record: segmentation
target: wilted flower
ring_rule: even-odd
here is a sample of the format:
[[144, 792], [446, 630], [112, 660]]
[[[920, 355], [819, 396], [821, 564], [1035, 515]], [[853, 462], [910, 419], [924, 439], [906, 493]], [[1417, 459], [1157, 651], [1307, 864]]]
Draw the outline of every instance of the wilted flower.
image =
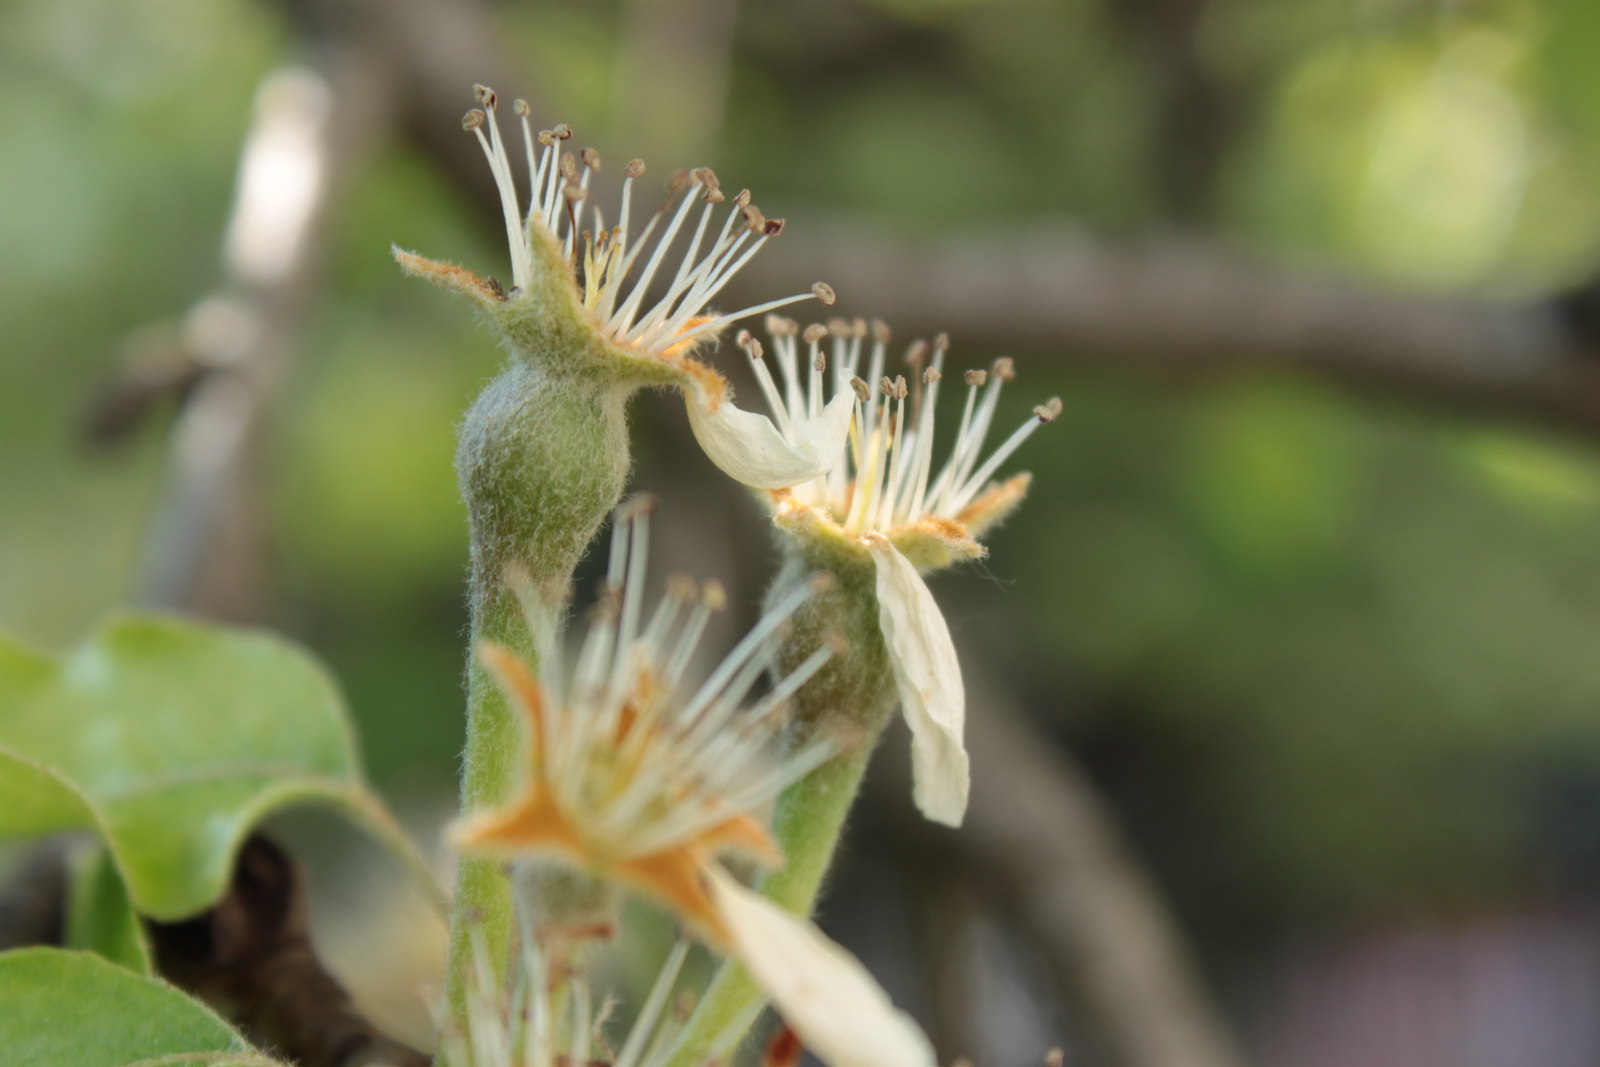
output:
[[752, 703], [745, 696], [773, 663], [773, 636], [815, 588], [805, 582], [776, 604], [698, 688], [688, 693], [683, 677], [711, 612], [723, 604], [721, 587], [678, 578], [648, 619], [641, 610], [650, 509], [636, 500], [619, 509], [605, 592], [564, 695], [538, 682], [516, 656], [492, 643], [478, 652], [526, 723], [526, 778], [519, 793], [502, 808], [468, 818], [456, 827], [453, 839], [466, 850], [554, 856], [597, 877], [638, 889], [671, 909], [710, 944], [744, 962], [803, 1040], [834, 1067], [916, 1065], [933, 1062], [925, 1039], [854, 960], [804, 920], [781, 910], [734, 879], [718, 862], [718, 855], [734, 850], [770, 867], [783, 859], [755, 812], [835, 752], [825, 738], [780, 758], [776, 744], [787, 700], [837, 652], [826, 642]]
[[1000, 358], [989, 371], [969, 370], [962, 376], [968, 391], [953, 448], [941, 467], [934, 463], [935, 416], [948, 344], [945, 336], [912, 345], [907, 354], [914, 382], [884, 376], [888, 329], [876, 323], [863, 379], [859, 375], [868, 328], [864, 322], [813, 325], [801, 333], [793, 321], [770, 315], [767, 324], [782, 386], [771, 372], [761, 343], [743, 331], [738, 337], [778, 422], [821, 409], [824, 389], [831, 379], [832, 403], [846, 395], [854, 401], [849, 449], [839, 462], [821, 476], [770, 496], [777, 525], [833, 569], [873, 564], [879, 621], [905, 716], [912, 731], [916, 802], [929, 818], [956, 826], [963, 819], [968, 790], [968, 763], [963, 744], [964, 693], [954, 648], [944, 618], [919, 573], [985, 555], [978, 537], [1006, 516], [1025, 496], [1031, 477], [1023, 473], [997, 484], [990, 478], [1037, 428], [1060, 415], [1057, 398], [1040, 406], [986, 459], [983, 455], [1002, 385], [1014, 377], [1012, 360]]
[[[724, 378], [692, 355], [732, 322], [813, 297], [832, 305], [833, 291], [820, 281], [809, 290], [728, 313], [709, 311], [710, 302], [785, 223], [765, 217], [745, 189], [729, 200], [710, 168], [674, 172], [666, 181], [667, 198], [637, 233], [632, 230], [635, 182], [646, 172], [643, 160], [626, 165], [618, 214], [610, 227], [589, 186], [601, 163], [596, 150], [562, 151], [573, 130], [564, 124], [534, 133], [525, 101], [513, 105], [522, 128], [530, 191], [526, 210], [517, 189], [510, 154], [498, 128], [496, 93], [480, 85], [476, 93], [483, 108], [467, 112], [463, 125], [478, 138], [499, 188], [512, 262], [512, 290], [464, 270], [396, 249], [395, 254], [404, 269], [472, 296], [516, 346], [544, 352], [545, 358], [593, 360], [596, 372], [634, 385], [671, 384], [682, 388], [694, 430], [711, 459], [732, 476], [756, 488], [783, 488], [812, 476], [836, 462], [848, 431], [849, 402], [797, 419], [779, 431], [767, 418], [734, 408]], [[548, 336], [564, 329], [567, 352], [554, 352]], [[689, 233], [681, 255], [669, 255], [678, 237]], [[728, 204], [720, 229], [713, 223], [716, 209]]]

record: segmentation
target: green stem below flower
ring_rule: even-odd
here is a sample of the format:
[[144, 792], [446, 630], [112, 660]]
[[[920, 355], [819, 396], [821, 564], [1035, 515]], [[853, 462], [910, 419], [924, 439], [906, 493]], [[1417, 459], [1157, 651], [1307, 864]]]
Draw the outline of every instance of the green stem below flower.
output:
[[[864, 740], [783, 792], [774, 810], [774, 835], [787, 858], [785, 866], [769, 875], [761, 885], [762, 894], [797, 915], [810, 915], [874, 747], [870, 740]], [[720, 968], [679, 1037], [665, 1067], [698, 1067], [713, 1059], [725, 1061], [767, 1003], [764, 993], [743, 967], [730, 960]]]
[[[509, 867], [500, 859], [464, 856], [458, 861], [449, 947], [446, 995], [451, 1014], [460, 1019], [464, 1013], [467, 972], [474, 964], [473, 929], [477, 930], [490, 956], [494, 974], [505, 973], [514, 927], [514, 905]], [[464, 815], [504, 804], [515, 786], [522, 741], [518, 715], [474, 655], [469, 668], [467, 727], [460, 809]], [[480, 600], [481, 610], [473, 625], [472, 648], [485, 640], [496, 641], [520, 655], [536, 673], [539, 665], [537, 642], [514, 596], [502, 588], [501, 594]], [[548, 617], [539, 621], [553, 629], [560, 606], [539, 605]]]

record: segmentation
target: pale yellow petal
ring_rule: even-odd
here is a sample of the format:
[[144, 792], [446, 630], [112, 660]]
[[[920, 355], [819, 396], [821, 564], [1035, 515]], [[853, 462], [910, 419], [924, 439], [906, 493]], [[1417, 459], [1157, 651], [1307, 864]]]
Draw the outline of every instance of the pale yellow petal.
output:
[[912, 759], [915, 803], [930, 820], [959, 827], [965, 812], [969, 787], [969, 765], [963, 742], [965, 708], [963, 684], [954, 646], [940, 609], [913, 564], [882, 535], [868, 535], [868, 546], [876, 565], [876, 591], [879, 602], [879, 620], [900, 695], [902, 711], [913, 735]]
[[930, 1042], [910, 1017], [895, 1008], [883, 989], [854, 957], [822, 934], [810, 921], [790, 914], [737, 882], [725, 872], [713, 867], [706, 871], [708, 887], [732, 941], [734, 953], [762, 987], [782, 1017], [809, 1050], [830, 1067], [934, 1067], [936, 1062]]
[[787, 440], [769, 417], [740, 409], [728, 400], [707, 404], [693, 387], [684, 391], [692, 431], [709, 458], [728, 475], [751, 488], [774, 490], [800, 485], [831, 469], [841, 460], [848, 436], [853, 406], [853, 395], [848, 389], [835, 396], [818, 417], [801, 420], [793, 426], [793, 441]]

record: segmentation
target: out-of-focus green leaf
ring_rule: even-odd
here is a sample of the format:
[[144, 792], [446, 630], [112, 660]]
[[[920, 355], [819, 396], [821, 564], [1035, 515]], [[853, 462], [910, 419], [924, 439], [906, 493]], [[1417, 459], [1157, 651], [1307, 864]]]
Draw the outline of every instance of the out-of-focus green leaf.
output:
[[258, 1052], [212, 1012], [163, 982], [133, 974], [90, 953], [33, 947], [0, 955], [0, 1063], [0, 1067], [130, 1067], [134, 1064], [181, 1063], [189, 1067], [271, 1067], [276, 1062]]
[[356, 748], [338, 692], [323, 670], [304, 652], [273, 636], [156, 617], [123, 617], [110, 622], [62, 662], [0, 640], [0, 839], [74, 828], [94, 829], [105, 839], [136, 909], [164, 921], [195, 914], [219, 898], [226, 887], [239, 841], [266, 815], [289, 804], [309, 801], [335, 805], [364, 824], [416, 871], [424, 866], [362, 780]]
[[150, 950], [143, 928], [129, 900], [126, 888], [106, 849], [98, 846], [78, 857], [73, 865], [66, 920], [65, 940], [69, 947], [90, 950], [137, 973], [152, 974]]

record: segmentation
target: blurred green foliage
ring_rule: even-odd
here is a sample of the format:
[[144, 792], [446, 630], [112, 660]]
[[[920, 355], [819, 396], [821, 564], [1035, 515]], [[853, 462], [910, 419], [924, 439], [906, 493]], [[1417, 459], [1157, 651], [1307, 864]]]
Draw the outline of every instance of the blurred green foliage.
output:
[[[1529, 430], [1361, 401], [1304, 383], [1243, 381], [1185, 392], [1064, 376], [1017, 352], [1022, 370], [1006, 420], [1059, 391], [1067, 413], [1023, 453], [1037, 489], [982, 567], [939, 583], [954, 625], [1084, 751], [1190, 916], [1213, 932], [1385, 909], [1479, 907], [1588, 886], [1600, 837], [1600, 464], [1588, 445]], [[115, 455], [80, 445], [77, 416], [132, 327], [178, 315], [213, 282], [236, 156], [256, 81], [296, 50], [269, 5], [207, 0], [19, 0], [0, 13], [0, 622], [4, 630], [59, 649], [128, 594], [161, 473], [161, 426]], [[1588, 274], [1600, 234], [1600, 18], [1590, 1], [1213, 0], [1196, 5], [1197, 68], [1222, 103], [1203, 221], [1232, 241], [1286, 262], [1320, 262], [1402, 287], [1540, 294]], [[1061, 219], [1140, 238], [1195, 219], [1172, 201], [1172, 130], [1186, 98], [1162, 58], [1160, 6], [1143, 0], [787, 0], [740, 11], [714, 165], [792, 223], [845, 211], [869, 225], [926, 234]], [[498, 356], [460, 307], [393, 270], [389, 242], [503, 274], [504, 249], [427, 167], [396, 144], [372, 163], [335, 240], [335, 265], [285, 412], [276, 469], [280, 623], [324, 654], [352, 697], [375, 779], [396, 793], [448, 791], [460, 738], [465, 531], [450, 467], [453, 423]], [[497, 6], [495, 15], [534, 92], [617, 159], [618, 51], [628, 7], [568, 1]], [[956, 338], [961, 365], [990, 358], [983, 338]], [[651, 158], [652, 172], [700, 160]]]

